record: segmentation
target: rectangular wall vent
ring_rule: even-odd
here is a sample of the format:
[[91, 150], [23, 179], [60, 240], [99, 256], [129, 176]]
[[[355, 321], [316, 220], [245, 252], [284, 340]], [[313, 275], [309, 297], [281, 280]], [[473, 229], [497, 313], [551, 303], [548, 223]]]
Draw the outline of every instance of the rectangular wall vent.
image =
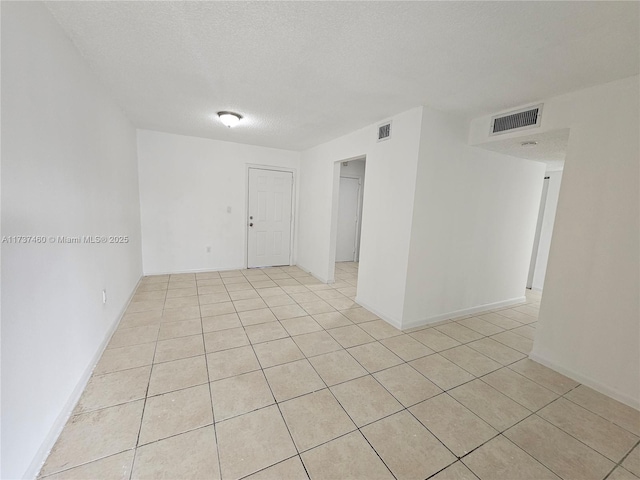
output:
[[390, 138], [391, 132], [391, 122], [388, 122], [378, 127], [378, 137], [377, 141], [381, 141], [386, 140]]
[[517, 130], [539, 127], [541, 120], [542, 104], [533, 107], [530, 107], [505, 114], [494, 116], [491, 121], [491, 135], [493, 135], [510, 132]]

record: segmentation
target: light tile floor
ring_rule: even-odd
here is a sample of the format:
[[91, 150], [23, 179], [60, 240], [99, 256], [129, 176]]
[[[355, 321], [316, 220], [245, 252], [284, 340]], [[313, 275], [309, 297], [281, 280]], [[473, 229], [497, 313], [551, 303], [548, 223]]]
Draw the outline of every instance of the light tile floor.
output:
[[145, 277], [75, 409], [39, 475], [51, 479], [242, 479], [461, 479], [637, 479], [640, 475], [640, 413], [527, 359], [534, 336], [540, 296], [529, 292], [523, 305], [459, 319], [402, 333], [354, 302], [358, 264], [336, 264], [336, 284], [326, 286], [296, 267]]

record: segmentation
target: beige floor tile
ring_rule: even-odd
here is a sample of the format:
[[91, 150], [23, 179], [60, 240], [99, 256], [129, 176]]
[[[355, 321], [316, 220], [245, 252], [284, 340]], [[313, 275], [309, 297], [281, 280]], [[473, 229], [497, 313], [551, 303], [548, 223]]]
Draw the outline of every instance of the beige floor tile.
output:
[[99, 375], [152, 364], [156, 347], [155, 343], [148, 344], [115, 348], [105, 350], [94, 370], [93, 375]]
[[274, 307], [278, 306], [296, 304], [295, 300], [288, 295], [284, 294], [283, 295], [271, 296], [264, 298], [264, 300], [268, 307]]
[[245, 478], [245, 480], [308, 480], [308, 477], [299, 456], [296, 456], [260, 471]]
[[622, 462], [622, 466], [627, 470], [637, 476], [640, 476], [640, 444], [634, 448], [634, 451], [630, 452], [626, 459]]
[[159, 328], [158, 324], [137, 327], [125, 328], [119, 328], [113, 335], [106, 349], [108, 349], [155, 342], [157, 339]]
[[607, 478], [607, 480], [638, 480], [638, 477], [634, 475], [630, 472], [622, 467], [617, 467]]
[[570, 401], [560, 398], [538, 412], [539, 416], [568, 433], [616, 463], [622, 460], [625, 456], [640, 439], [640, 438], [603, 418]]
[[204, 333], [204, 340], [206, 352], [209, 353], [247, 345], [250, 343], [243, 327], [213, 332]]
[[[337, 310], [345, 312], [349, 309], [357, 308], [360, 306], [349, 298], [342, 296], [344, 297], [338, 298], [333, 298], [324, 300]], [[353, 322], [356, 323], [358, 322]]]
[[504, 329], [498, 326], [477, 317], [465, 318], [467, 319], [458, 320], [457, 323], [475, 331], [485, 336], [489, 335], [493, 335], [504, 331]]
[[498, 434], [496, 430], [447, 394], [441, 394], [425, 401], [410, 408], [410, 412], [456, 455], [461, 457]]
[[364, 438], [360, 432], [353, 432], [302, 454], [301, 456], [311, 480], [334, 479], [347, 479], [390, 480], [394, 478], [387, 468]]
[[525, 337], [533, 341], [535, 337], [535, 333], [536, 329], [530, 325], [524, 325], [524, 326], [513, 329], [511, 332]]
[[281, 403], [280, 408], [298, 451], [302, 452], [355, 430], [356, 427], [344, 410], [336, 400], [329, 390], [325, 389]]
[[315, 302], [301, 302], [300, 305], [309, 315], [319, 314], [333, 312], [336, 310], [333, 307], [324, 301], [317, 301]]
[[137, 368], [125, 370], [91, 377], [74, 411], [74, 414], [82, 413], [145, 398], [151, 370], [151, 365]]
[[498, 431], [503, 431], [530, 415], [530, 411], [478, 379], [451, 390], [448, 393], [460, 403], [480, 417]]
[[475, 480], [479, 479], [460, 461], [457, 462], [448, 467], [429, 479], [430, 480]]
[[329, 312], [331, 313], [317, 314], [312, 316], [323, 328], [328, 329], [338, 328], [339, 327], [352, 325], [353, 323], [348, 319], [342, 313], [338, 312]]
[[612, 462], [556, 427], [537, 416], [533, 415], [504, 433], [506, 437], [559, 476], [565, 479], [588, 480], [602, 479], [615, 466]]
[[417, 480], [427, 478], [455, 461], [456, 457], [443, 446], [440, 441], [407, 411], [403, 411], [362, 428], [362, 433], [398, 480]]
[[166, 298], [174, 298], [190, 296], [194, 296], [198, 294], [198, 291], [195, 285], [194, 287], [181, 288], [177, 288], [166, 291]]
[[557, 476], [544, 466], [508, 440], [502, 436], [498, 436], [476, 450], [462, 460], [478, 477], [484, 480], [560, 480]]
[[474, 350], [462, 344], [461, 346], [440, 352], [441, 355], [454, 363], [473, 375], [477, 377], [481, 376], [498, 369], [502, 368], [502, 365]]
[[212, 279], [205, 284], [201, 283], [204, 281], [198, 281], [198, 286], [197, 290], [199, 295], [220, 294], [228, 293], [226, 289], [220, 280], [215, 280], [219, 283], [210, 283], [214, 281]]
[[380, 340], [382, 344], [405, 361], [411, 361], [424, 356], [434, 353], [432, 350], [408, 335], [404, 334]]
[[254, 349], [262, 368], [266, 368], [277, 365], [302, 359], [305, 358], [303, 354], [291, 338], [283, 338], [285, 339], [276, 340], [255, 345]]
[[236, 312], [233, 302], [223, 302], [219, 303], [202, 305], [200, 307], [201, 317], [207, 317], [221, 315], [225, 314], [234, 313]]
[[155, 364], [151, 373], [151, 378], [149, 384], [148, 396], [152, 396], [172, 391], [203, 384], [208, 382], [207, 366], [205, 356], [203, 355], [157, 364]]
[[376, 320], [372, 321], [366, 322], [359, 324], [362, 329], [368, 333], [373, 337], [378, 340], [380, 340], [400, 335], [402, 335], [402, 331], [397, 329], [383, 320]]
[[237, 313], [232, 313], [209, 317], [203, 317], [201, 321], [202, 327], [204, 333], [224, 330], [242, 327], [242, 323], [241, 323]]
[[531, 305], [522, 305], [524, 306], [519, 306], [512, 309], [512, 310], [537, 318], [539, 313], [539, 308]]
[[168, 309], [173, 308], [185, 307], [190, 306], [198, 306], [199, 304], [198, 297], [194, 295], [195, 296], [190, 296], [169, 298], [165, 299], [164, 308]]
[[481, 338], [484, 336], [477, 332], [455, 322], [450, 323], [446, 324], [435, 327], [434, 328], [444, 334], [462, 343], [467, 343]]
[[132, 468], [134, 457], [134, 450], [130, 450], [98, 460], [45, 477], [38, 477], [48, 480], [86, 480], [90, 479], [111, 480], [129, 480]]
[[260, 298], [252, 298], [248, 299], [233, 301], [233, 304], [237, 312], [242, 312], [246, 311], [262, 309], [267, 307], [266, 303]]
[[532, 411], [536, 411], [553, 401], [559, 396], [551, 391], [506, 367], [503, 368], [483, 377], [482, 380], [490, 385], [497, 390], [506, 395], [525, 407]]
[[142, 445], [214, 423], [213, 417], [209, 386], [205, 384], [148, 398], [146, 402], [138, 444]]
[[343, 350], [309, 358], [309, 360], [320, 376], [329, 387], [343, 382], [367, 375], [367, 371], [345, 351]]
[[204, 344], [202, 335], [193, 335], [195, 336], [181, 337], [157, 342], [154, 363], [160, 363], [204, 354]]
[[266, 298], [278, 297], [287, 296], [283, 289], [277, 286], [276, 286], [266, 288], [261, 288], [257, 291], [260, 297], [266, 302]]
[[343, 349], [326, 331], [318, 331], [293, 337], [293, 339], [305, 356], [310, 357], [319, 355]]
[[330, 387], [332, 391], [340, 403], [358, 427], [365, 425], [402, 410], [402, 405], [377, 382], [373, 377], [369, 375]]
[[166, 301], [160, 300], [149, 300], [145, 301], [142, 301], [129, 304], [125, 313], [126, 315], [139, 312], [156, 310], [155, 311], [162, 310], [163, 306]]
[[368, 334], [357, 325], [350, 325], [348, 326], [335, 328], [327, 331], [333, 338], [345, 348], [349, 348], [355, 346], [375, 341], [375, 339]]
[[325, 384], [312, 367], [308, 360], [304, 359], [264, 369], [265, 375], [270, 386], [277, 401], [280, 402], [324, 388]]
[[245, 281], [245, 282], [230, 284], [225, 284], [226, 289], [229, 293], [246, 290], [250, 290], [255, 291], [250, 283]]
[[208, 426], [143, 446], [137, 449], [133, 470], [132, 479], [153, 480], [160, 478], [175, 479], [220, 479], [220, 475], [218, 462], [214, 426]]
[[259, 324], [245, 327], [245, 331], [249, 339], [252, 344], [261, 343], [268, 341], [284, 338], [289, 336], [288, 332], [284, 328], [278, 321]]
[[165, 309], [162, 314], [161, 322], [172, 322], [192, 319], [196, 319], [200, 318], [201, 314], [199, 306], [192, 306], [188, 307], [184, 307], [171, 309]]
[[362, 307], [358, 307], [356, 308], [350, 308], [342, 313], [355, 324], [376, 320], [380, 319], [375, 314], [369, 311]]
[[634, 409], [581, 384], [580, 386], [566, 394], [566, 398], [597, 414], [622, 427], [635, 435], [640, 436], [640, 411]]
[[145, 311], [147, 312], [133, 313], [123, 316], [117, 328], [120, 329], [150, 325], [155, 325], [161, 322], [162, 315], [162, 311]]
[[436, 352], [455, 347], [460, 345], [461, 343], [433, 328], [428, 328], [411, 333], [410, 336], [428, 347], [432, 350]]
[[211, 383], [211, 392], [215, 421], [217, 422], [255, 410], [270, 405], [274, 403], [274, 397], [262, 371], [255, 371], [248, 373], [239, 375], [217, 381]]
[[164, 340], [168, 339], [201, 334], [202, 332], [202, 323], [200, 319], [192, 319], [183, 321], [163, 323], [160, 326], [158, 340]]
[[302, 317], [307, 316], [307, 312], [303, 308], [296, 304], [292, 305], [285, 305], [271, 308], [271, 310], [278, 320], [284, 320], [297, 317]]
[[297, 454], [296, 450], [277, 406], [271, 406], [221, 422], [216, 426], [222, 478], [231, 480], [240, 478], [268, 467]]
[[231, 301], [230, 297], [227, 292], [223, 292], [216, 293], [204, 294], [199, 295], [199, 303], [201, 306], [210, 304], [214, 304]]
[[434, 396], [442, 392], [442, 390], [419, 373], [408, 364], [402, 364], [374, 374], [374, 376], [392, 395], [406, 407], [416, 404]]
[[490, 338], [484, 338], [470, 343], [467, 346], [504, 365], [508, 365], [526, 357], [525, 355]]
[[271, 280], [267, 279], [268, 280], [259, 279], [261, 280], [255, 280], [251, 279], [251, 283], [253, 287], [257, 289], [261, 289], [277, 287], [277, 284]]
[[504, 329], [509, 329], [516, 328], [524, 324], [513, 319], [507, 317], [503, 314], [493, 313], [486, 313], [488, 314], [479, 315], [478, 318], [485, 321]]
[[533, 340], [514, 333], [510, 331], [506, 331], [491, 337], [493, 339], [518, 351], [525, 354], [529, 354], [533, 346]]
[[140, 400], [75, 416], [68, 421], [54, 446], [41, 471], [41, 475], [47, 475], [87, 463], [101, 458], [128, 450], [135, 447], [141, 420], [144, 402]]
[[239, 315], [241, 321], [244, 326], [247, 326], [276, 321], [278, 320], [269, 308], [260, 309], [241, 312]]
[[316, 295], [320, 298], [325, 300], [335, 298], [343, 298], [344, 296], [342, 293], [334, 289], [326, 289], [328, 290], [323, 290], [316, 292]]
[[348, 349], [348, 351], [361, 365], [371, 373], [372, 373], [404, 363], [401, 359], [379, 342], [370, 343], [354, 347]]
[[209, 380], [213, 381], [261, 369], [252, 346], [246, 346], [227, 350], [206, 355], [209, 375]]
[[567, 393], [579, 384], [575, 381], [527, 358], [510, 365], [509, 368], [526, 377], [538, 384], [560, 395]]
[[[253, 298], [260, 298], [260, 295], [253, 289], [247, 289], [249, 290], [228, 291], [230, 298], [234, 301]], [[225, 290], [226, 292], [226, 287]]]
[[[497, 314], [513, 320], [517, 321], [522, 324], [526, 324], [531, 322], [533, 320], [531, 316], [513, 309], [504, 309], [497, 312]], [[508, 328], [514, 328], [513, 326]]]
[[310, 315], [305, 317], [300, 317], [284, 320], [280, 322], [287, 331], [291, 336], [300, 335], [324, 330]]
[[429, 356], [420, 358], [409, 363], [413, 367], [442, 389], [448, 390], [462, 384], [470, 381], [474, 379], [473, 375], [467, 372], [452, 362], [438, 354], [434, 354]]

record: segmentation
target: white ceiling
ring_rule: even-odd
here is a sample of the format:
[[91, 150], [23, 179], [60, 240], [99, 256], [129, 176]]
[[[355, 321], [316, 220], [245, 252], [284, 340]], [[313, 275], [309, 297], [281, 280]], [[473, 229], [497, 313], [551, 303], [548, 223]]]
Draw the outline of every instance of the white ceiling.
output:
[[[46, 4], [136, 127], [297, 150], [313, 146], [416, 106], [425, 105], [471, 118], [639, 73], [639, 2], [110, 2], [80, 2], [50, 2]], [[244, 123], [231, 130], [211, 119], [218, 110], [235, 110], [246, 116]]]
[[[570, 129], [561, 129], [542, 133], [531, 133], [533, 134], [502, 140], [495, 140], [478, 145], [478, 147], [516, 157], [542, 162], [547, 164], [547, 171], [558, 171], [563, 169], [570, 133]], [[522, 146], [526, 142], [536, 142], [536, 145], [530, 146]]]

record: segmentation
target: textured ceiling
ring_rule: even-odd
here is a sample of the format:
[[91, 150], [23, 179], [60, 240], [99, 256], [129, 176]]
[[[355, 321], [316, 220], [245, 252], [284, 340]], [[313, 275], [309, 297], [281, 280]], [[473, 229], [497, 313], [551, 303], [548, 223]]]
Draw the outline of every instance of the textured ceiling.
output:
[[[469, 118], [632, 75], [639, 72], [639, 2], [114, 2], [50, 2], [46, 4], [136, 127], [281, 148], [305, 149], [418, 105], [425, 105]], [[235, 110], [246, 116], [241, 125], [230, 130], [211, 119], [218, 110]]]
[[[478, 145], [478, 147], [508, 155], [521, 158], [543, 162], [547, 164], [547, 171], [553, 171], [562, 170], [564, 166], [564, 162], [568, 145], [570, 129], [562, 129], [560, 130], [550, 131], [543, 133], [535, 133], [528, 135], [502, 140], [494, 140]], [[523, 146], [522, 142], [537, 142], [536, 146]]]

